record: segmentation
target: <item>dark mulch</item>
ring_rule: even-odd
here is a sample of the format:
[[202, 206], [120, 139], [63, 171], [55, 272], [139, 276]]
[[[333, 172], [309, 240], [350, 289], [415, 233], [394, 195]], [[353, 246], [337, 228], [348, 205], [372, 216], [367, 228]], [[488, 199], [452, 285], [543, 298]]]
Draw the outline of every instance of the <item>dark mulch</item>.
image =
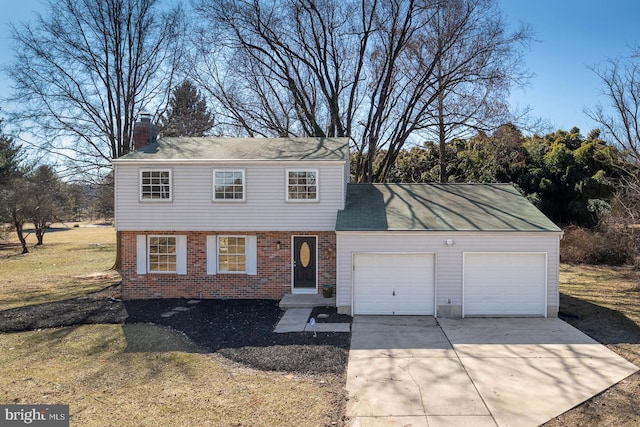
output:
[[348, 315], [342, 314], [338, 314], [336, 307], [315, 307], [312, 311], [310, 318], [314, 318], [317, 323], [351, 323], [352, 317]]
[[318, 373], [322, 372], [343, 373], [346, 366], [350, 335], [345, 333], [319, 333], [315, 336], [309, 332], [274, 334], [273, 330], [283, 313], [278, 307], [278, 301], [262, 300], [203, 300], [188, 311], [179, 313], [165, 319], [159, 315], [177, 306], [190, 307], [186, 300], [173, 299], [128, 301], [125, 304], [129, 317], [126, 322], [150, 322], [171, 327], [184, 333], [197, 344], [219, 353], [230, 359], [264, 370], [288, 371]]
[[127, 314], [124, 304], [117, 302], [112, 302], [107, 299], [95, 299], [79, 298], [27, 306], [0, 311], [0, 332], [18, 332], [48, 328], [72, 326], [83, 324], [123, 324], [127, 318]]
[[[152, 323], [170, 327], [183, 333], [199, 346], [238, 362], [263, 370], [284, 371], [307, 373], [341, 373], [345, 372], [350, 338], [350, 333], [311, 333], [307, 332], [279, 334], [273, 333], [273, 329], [284, 312], [278, 308], [277, 301], [259, 300], [203, 300], [198, 304], [190, 305], [183, 299], [142, 300], [122, 302], [101, 298], [81, 298], [24, 307], [0, 311], [0, 332], [15, 332], [45, 328], [102, 323]], [[332, 321], [350, 321], [351, 317], [337, 314], [335, 309], [326, 311]], [[191, 308], [166, 318], [160, 315], [178, 306]]]

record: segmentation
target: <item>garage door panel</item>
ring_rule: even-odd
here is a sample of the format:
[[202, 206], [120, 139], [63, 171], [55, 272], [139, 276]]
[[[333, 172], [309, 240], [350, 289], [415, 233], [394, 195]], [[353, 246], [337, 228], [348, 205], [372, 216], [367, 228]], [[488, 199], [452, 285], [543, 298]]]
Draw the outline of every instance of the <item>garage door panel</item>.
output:
[[546, 260], [544, 254], [536, 253], [504, 253], [480, 254], [466, 253], [465, 257], [464, 278], [464, 316], [482, 315], [486, 316], [495, 315], [537, 315], [544, 316], [546, 310], [545, 305]]
[[432, 315], [434, 302], [434, 256], [430, 254], [355, 254], [354, 259], [355, 270], [354, 279], [354, 314], [409, 315]]

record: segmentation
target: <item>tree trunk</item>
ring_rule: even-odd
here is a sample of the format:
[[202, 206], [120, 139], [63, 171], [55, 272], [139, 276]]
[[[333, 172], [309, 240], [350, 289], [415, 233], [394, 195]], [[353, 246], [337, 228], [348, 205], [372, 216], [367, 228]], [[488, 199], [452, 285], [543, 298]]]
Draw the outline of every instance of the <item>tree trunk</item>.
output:
[[121, 271], [122, 263], [121, 253], [122, 239], [121, 232], [117, 230], [116, 235], [116, 258], [114, 264], [111, 269], [119, 272]]
[[30, 253], [27, 247], [26, 240], [23, 233], [23, 224], [18, 221], [14, 221], [14, 224], [18, 238], [22, 246], [22, 254]]
[[439, 152], [440, 174], [440, 183], [447, 183], [447, 173], [446, 144], [446, 128], [444, 120], [444, 96], [441, 92], [438, 98], [438, 123], [439, 145]]
[[37, 242], [36, 246], [42, 246], [43, 244], [44, 229], [40, 227], [37, 227], [35, 231], [37, 240]]

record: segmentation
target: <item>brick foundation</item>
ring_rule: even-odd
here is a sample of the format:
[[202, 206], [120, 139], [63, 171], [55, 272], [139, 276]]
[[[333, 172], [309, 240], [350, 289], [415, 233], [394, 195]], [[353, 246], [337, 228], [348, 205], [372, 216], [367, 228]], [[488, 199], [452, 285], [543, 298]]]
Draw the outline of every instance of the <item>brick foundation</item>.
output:
[[[292, 236], [317, 236], [318, 244], [317, 258], [318, 268], [317, 280], [319, 293], [323, 284], [336, 284], [336, 238], [334, 232], [226, 232], [222, 233], [208, 232], [132, 232], [121, 232], [122, 286], [122, 298], [127, 299], [170, 298], [241, 299], [280, 299], [286, 293], [291, 293], [292, 269]], [[137, 264], [136, 235], [187, 235], [187, 275], [150, 273], [142, 275], [137, 274]], [[207, 254], [206, 239], [209, 235], [257, 235], [257, 275], [219, 273], [215, 275], [207, 275]], [[281, 249], [276, 249], [279, 241]]]

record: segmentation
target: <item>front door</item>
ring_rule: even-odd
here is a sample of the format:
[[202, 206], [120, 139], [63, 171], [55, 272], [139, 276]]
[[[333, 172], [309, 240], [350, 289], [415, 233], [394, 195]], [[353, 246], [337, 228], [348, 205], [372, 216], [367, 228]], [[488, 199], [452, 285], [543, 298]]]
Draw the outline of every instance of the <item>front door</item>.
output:
[[293, 236], [293, 293], [317, 293], [316, 278], [316, 236]]

